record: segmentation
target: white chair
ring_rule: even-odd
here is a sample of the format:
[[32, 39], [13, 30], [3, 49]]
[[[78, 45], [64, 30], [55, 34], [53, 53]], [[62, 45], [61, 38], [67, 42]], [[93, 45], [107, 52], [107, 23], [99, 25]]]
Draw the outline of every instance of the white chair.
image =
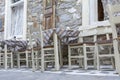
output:
[[112, 28], [113, 38], [113, 42], [115, 57], [115, 62], [116, 70], [120, 75], [120, 59], [119, 46], [119, 29], [120, 29], [119, 25], [117, 26], [118, 25], [116, 24], [120, 24], [120, 5], [119, 4], [111, 5], [110, 4], [106, 6], [109, 17], [109, 20]]
[[[89, 33], [90, 30], [89, 29], [87, 31], [87, 29], [79, 32], [83, 34], [79, 36], [80, 41], [79, 39], [78, 43], [73, 44], [69, 44], [68, 47], [68, 59], [69, 69], [73, 68], [72, 67], [72, 61], [77, 60], [80, 66], [81, 65], [83, 65], [81, 66], [85, 68], [83, 69], [87, 69], [90, 67], [87, 67], [91, 64], [88, 64], [89, 62], [93, 64], [91, 65], [95, 67], [96, 62], [95, 61], [95, 42], [94, 44], [95, 40], [95, 34], [93, 34]], [[90, 39], [91, 38], [90, 42], [88, 39], [89, 38]], [[83, 35], [86, 33], [88, 35]]]
[[[97, 34], [96, 48], [97, 58], [97, 68], [99, 71], [103, 65], [104, 69], [106, 64], [108, 65], [109, 64], [109, 66], [108, 66], [109, 68], [111, 63], [113, 68], [111, 69], [114, 69], [114, 57], [113, 46], [112, 33], [107, 33], [107, 30], [106, 33], [101, 34]], [[102, 66], [101, 65], [102, 62]], [[99, 33], [99, 30], [98, 31]]]
[[[56, 69], [56, 63], [55, 59], [56, 61], [55, 57], [56, 53], [54, 52], [55, 48], [53, 44], [54, 43], [51, 43], [48, 45], [43, 44], [46, 42], [46, 38], [47, 38], [53, 34], [53, 32], [48, 33], [50, 32], [48, 30], [44, 31], [46, 30], [42, 30], [42, 26], [36, 27], [34, 27], [31, 23], [30, 29], [29, 27], [30, 33], [30, 43], [32, 51], [32, 64], [33, 70], [39, 69], [37, 68], [40, 66], [42, 71], [43, 71], [48, 68], [45, 67], [54, 66], [55, 66]], [[33, 42], [37, 42], [37, 46], [34, 47]], [[55, 44], [57, 44], [56, 42]], [[59, 64], [58, 62], [57, 64]]]
[[3, 28], [0, 32], [0, 42], [1, 40], [0, 45], [1, 45], [0, 50], [0, 67], [4, 67], [6, 70], [9, 66], [9, 68], [13, 68], [13, 53], [12, 52], [7, 50], [7, 46], [3, 44], [2, 43], [3, 39], [4, 40], [3, 34], [4, 36], [4, 30]]
[[[3, 45], [2, 43], [2, 47], [0, 51], [0, 66], [6, 68], [4, 69], [8, 69], [8, 67], [11, 68], [13, 68], [13, 53], [9, 50], [7, 49], [7, 45]], [[1, 43], [0, 42], [0, 44], [1, 44]]]

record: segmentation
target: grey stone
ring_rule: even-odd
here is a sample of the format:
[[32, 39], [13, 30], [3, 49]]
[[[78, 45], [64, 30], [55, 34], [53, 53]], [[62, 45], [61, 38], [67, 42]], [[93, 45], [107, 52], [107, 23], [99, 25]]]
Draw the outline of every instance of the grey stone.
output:
[[64, 22], [68, 21], [72, 19], [72, 16], [71, 16], [67, 14], [64, 14], [60, 16], [60, 22]]
[[79, 19], [80, 18], [80, 14], [74, 13], [73, 15], [73, 19]]
[[64, 8], [65, 9], [73, 7], [74, 5], [70, 3], [64, 3], [60, 4], [60, 7], [58, 8]]
[[76, 0], [64, 0], [62, 1], [69, 2], [76, 2]]
[[82, 1], [83, 0], [78, 0], [76, 3], [76, 5], [79, 5]]
[[74, 7], [70, 9], [69, 8], [68, 12], [72, 13], [76, 12], [76, 9]]

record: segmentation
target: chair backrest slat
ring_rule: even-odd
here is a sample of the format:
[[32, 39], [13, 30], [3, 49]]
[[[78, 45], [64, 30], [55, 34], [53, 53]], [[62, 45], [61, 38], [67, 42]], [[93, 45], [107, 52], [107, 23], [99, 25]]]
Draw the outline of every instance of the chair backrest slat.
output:
[[28, 34], [32, 37], [30, 38], [33, 39], [40, 38], [40, 34], [41, 30], [39, 26], [35, 26], [37, 27], [33, 26], [33, 25], [32, 23], [30, 27], [29, 25], [29, 29], [30, 33], [29, 31], [30, 34]]
[[112, 23], [116, 24], [120, 23], [120, 5], [116, 4], [117, 5], [109, 5], [111, 4], [107, 5], [107, 9], [110, 20]]

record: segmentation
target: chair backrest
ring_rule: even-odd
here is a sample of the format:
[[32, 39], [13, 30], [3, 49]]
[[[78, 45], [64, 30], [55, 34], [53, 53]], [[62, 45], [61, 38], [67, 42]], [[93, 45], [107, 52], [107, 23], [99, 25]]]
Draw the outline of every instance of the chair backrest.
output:
[[98, 34], [97, 37], [97, 41], [98, 41], [111, 40], [112, 38], [112, 32], [111, 34], [105, 33], [107, 34]]
[[118, 34], [119, 30], [118, 32], [119, 28], [117, 25], [120, 23], [120, 5], [116, 4], [117, 5], [109, 5], [111, 4], [107, 5], [107, 11], [109, 16], [109, 20], [112, 28], [113, 37], [114, 39], [118, 37]]
[[[31, 47], [33, 47], [33, 42], [39, 41], [37, 40], [40, 39], [40, 43], [43, 42], [43, 40], [41, 39], [43, 39], [41, 35], [44, 35], [42, 34], [42, 30], [41, 26], [33, 26], [33, 25], [32, 21], [30, 24], [29, 22], [28, 34]], [[42, 44], [40, 44], [40, 45], [41, 45]]]
[[52, 45], [53, 43], [52, 37], [53, 37], [54, 30], [52, 29], [43, 30], [42, 27], [42, 25], [37, 26], [33, 26], [33, 24], [31, 23], [29, 28], [27, 29], [29, 29], [28, 34], [29, 32], [29, 37], [31, 44], [33, 42], [37, 42], [38, 47], [39, 46], [43, 46]]
[[39, 37], [40, 39], [40, 26], [33, 26], [33, 23], [31, 23], [28, 29], [30, 34], [29, 34], [33, 40], [34, 39], [35, 39]]
[[[93, 41], [96, 42], [98, 38], [103, 38], [107, 40], [110, 40], [112, 37], [111, 33], [112, 35], [112, 28], [110, 26], [109, 21], [104, 21], [106, 22], [101, 22], [98, 24], [97, 25], [98, 22], [94, 24], [85, 26], [87, 28], [84, 28], [84, 26], [82, 26], [84, 29], [81, 28], [80, 31], [80, 37], [79, 35], [80, 39], [79, 42], [82, 42], [86, 40], [84, 39], [88, 40], [88, 39]], [[100, 23], [101, 23], [101, 24], [100, 25]], [[107, 23], [107, 24], [106, 25], [106, 23]]]
[[112, 5], [108, 4], [107, 6], [107, 10], [109, 17], [110, 22], [116, 24], [120, 23], [120, 5], [118, 4]]

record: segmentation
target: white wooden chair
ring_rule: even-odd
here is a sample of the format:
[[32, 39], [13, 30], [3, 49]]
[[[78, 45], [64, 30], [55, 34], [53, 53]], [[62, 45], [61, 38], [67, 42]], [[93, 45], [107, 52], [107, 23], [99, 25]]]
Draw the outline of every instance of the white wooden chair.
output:
[[119, 4], [111, 5], [110, 4], [106, 6], [109, 17], [109, 20], [112, 28], [113, 38], [113, 42], [115, 57], [115, 62], [116, 66], [115, 64], [116, 68], [116, 70], [120, 75], [120, 59], [119, 46], [119, 28], [120, 30], [119, 25], [118, 26], [118, 27], [115, 25], [119, 24], [120, 24], [120, 5]]
[[[25, 42], [25, 40], [21, 40], [21, 37], [20, 39], [16, 37], [14, 39], [10, 39], [13, 41], [14, 45], [14, 46], [18, 46], [16, 47], [21, 46], [18, 48], [23, 47], [21, 49], [17, 49], [17, 51], [15, 50], [16, 51], [12, 50], [14, 51], [13, 58], [13, 64], [12, 62], [13, 66], [13, 67], [24, 68], [30, 68], [31, 66], [31, 61], [32, 63], [31, 58], [31, 51], [30, 51], [27, 49], [28, 47], [27, 39]], [[12, 48], [14, 49], [17, 47], [13, 48], [15, 47]]]
[[31, 56], [31, 51], [28, 49], [24, 51], [18, 51], [16, 54], [16, 59], [18, 68], [21, 68], [22, 66], [28, 68], [29, 68], [33, 65], [30, 64], [32, 63]]
[[100, 67], [101, 65], [101, 61], [103, 65], [104, 64], [105, 66], [105, 60], [109, 61], [107, 62], [106, 63], [107, 65], [109, 63], [110, 64], [111, 62], [114, 70], [114, 59], [113, 46], [112, 33], [108, 33], [108, 31], [105, 31], [105, 27], [104, 26], [97, 29], [97, 31], [98, 34], [97, 35], [96, 45], [94, 46], [96, 46], [97, 60], [97, 69], [100, 70], [101, 68]]
[[[48, 64], [52, 64], [53, 67], [53, 65], [55, 66], [57, 65], [54, 65], [55, 63], [56, 62], [55, 59], [56, 55], [55, 57], [56, 53], [54, 51], [55, 49], [53, 48], [55, 48], [53, 44], [49, 45], [45, 45], [44, 42], [45, 38], [43, 37], [45, 37], [44, 32], [46, 32], [42, 30], [42, 26], [37, 27], [33, 27], [32, 23], [29, 29], [30, 31], [30, 43], [32, 51], [32, 64], [33, 70], [35, 70], [39, 68], [40, 65], [42, 71], [43, 71], [48, 68], [45, 68], [51, 66]], [[36, 42], [36, 40], [38, 44], [35, 48], [33, 45], [33, 42]], [[55, 44], [57, 44], [56, 42]]]
[[0, 51], [0, 66], [6, 68], [4, 69], [8, 69], [8, 67], [11, 68], [13, 68], [13, 54], [10, 50], [9, 52], [6, 47], [7, 47], [6, 44], [4, 49]]
[[[9, 66], [9, 68], [13, 68], [13, 53], [12, 52], [7, 50], [7, 45], [3, 45], [1, 44], [3, 43], [0, 43], [1, 47], [0, 51], [0, 67], [4, 67], [6, 70]], [[4, 37], [3, 38], [4, 32], [3, 30], [2, 32], [0, 32], [1, 37], [0, 40], [1, 41], [2, 41]], [[3, 49], [2, 46], [4, 47]]]
[[[89, 68], [88, 65], [88, 61], [92, 62], [90, 61], [92, 61], [93, 65], [92, 66], [94, 65], [94, 67], [96, 63], [95, 60], [95, 42], [94, 44], [95, 38], [95, 32], [94, 34], [90, 34], [89, 31], [91, 30], [83, 30], [79, 32], [82, 33], [79, 37], [80, 39], [78, 43], [73, 44], [69, 44], [68, 47], [68, 59], [69, 69], [73, 68], [72, 67], [72, 61], [74, 60], [78, 60], [80, 66], [81, 64], [83, 68], [84, 65], [84, 69], [88, 69]], [[91, 38], [91, 39], [89, 42], [87, 38]], [[83, 35], [86, 33], [88, 35]], [[86, 42], [85, 40], [86, 37]]]

